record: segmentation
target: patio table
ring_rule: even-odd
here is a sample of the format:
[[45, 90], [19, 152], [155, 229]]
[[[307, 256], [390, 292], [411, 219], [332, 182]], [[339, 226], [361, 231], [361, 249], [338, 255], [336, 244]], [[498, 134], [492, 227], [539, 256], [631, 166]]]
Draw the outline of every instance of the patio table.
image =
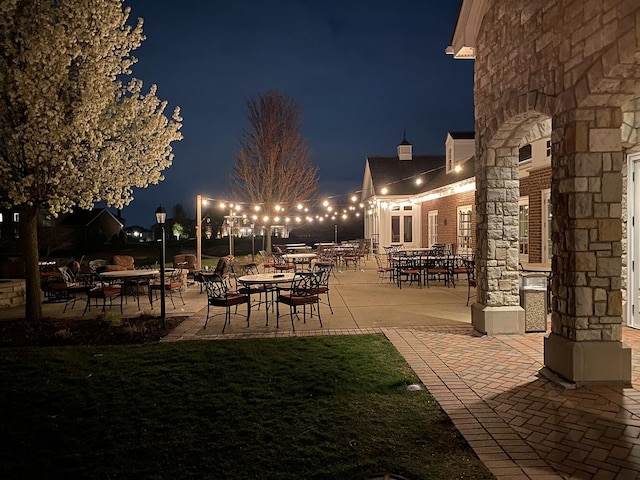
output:
[[[265, 293], [266, 319], [266, 323], [268, 326], [268, 319], [269, 301], [267, 298], [267, 293], [269, 290], [269, 286], [286, 284], [290, 284], [293, 280], [295, 275], [294, 273], [265, 273], [261, 274], [257, 274], [241, 276], [236, 280], [244, 286], [249, 287], [252, 285], [258, 285], [264, 287], [260, 290], [258, 290], [254, 293]], [[249, 288], [247, 290], [250, 298], [253, 291]], [[273, 305], [273, 296], [270, 303]]]
[[306, 264], [311, 265], [311, 260], [317, 257], [317, 254], [313, 253], [288, 253], [283, 255], [283, 258], [288, 261], [292, 260], [295, 265], [302, 264]]
[[[123, 288], [121, 295], [127, 292], [123, 290], [127, 286], [136, 288], [135, 295], [139, 309], [140, 305], [139, 299], [140, 297], [140, 287], [142, 281], [146, 281], [160, 274], [160, 271], [155, 269], [137, 269], [133, 270], [109, 271], [98, 274], [102, 280], [120, 280], [123, 284], [122, 288]], [[151, 290], [148, 288], [148, 297], [150, 305], [152, 306]]]

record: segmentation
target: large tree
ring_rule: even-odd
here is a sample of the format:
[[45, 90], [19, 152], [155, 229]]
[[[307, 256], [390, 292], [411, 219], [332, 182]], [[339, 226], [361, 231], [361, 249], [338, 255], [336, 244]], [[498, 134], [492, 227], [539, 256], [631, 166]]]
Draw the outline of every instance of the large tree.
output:
[[37, 319], [42, 316], [39, 284], [37, 222], [41, 212], [55, 216], [74, 207], [91, 208], [98, 200], [121, 209], [133, 199], [133, 187], [145, 187], [163, 180], [162, 171], [171, 165], [173, 159], [171, 142], [181, 139], [179, 109], [175, 110], [171, 120], [164, 113], [167, 104], [157, 99], [155, 85], [144, 94], [142, 81], [130, 77], [135, 58], [131, 54], [144, 40], [141, 18], [134, 27], [128, 24], [130, 9], [123, 9], [123, 0], [0, 0], [0, 179], [0, 202], [5, 208], [18, 208], [24, 249], [26, 288], [26, 318]]
[[[232, 178], [234, 193], [240, 198], [262, 206], [260, 219], [268, 215], [269, 221], [265, 224], [269, 233], [271, 228], [271, 222], [277, 213], [274, 209], [278, 206], [286, 208], [285, 213], [293, 213], [296, 203], [312, 201], [318, 189], [318, 168], [311, 163], [312, 153], [306, 140], [301, 135], [302, 111], [293, 99], [275, 90], [266, 94], [259, 94], [247, 100], [249, 127], [241, 133], [240, 146]], [[271, 250], [271, 237], [267, 234], [267, 251]]]

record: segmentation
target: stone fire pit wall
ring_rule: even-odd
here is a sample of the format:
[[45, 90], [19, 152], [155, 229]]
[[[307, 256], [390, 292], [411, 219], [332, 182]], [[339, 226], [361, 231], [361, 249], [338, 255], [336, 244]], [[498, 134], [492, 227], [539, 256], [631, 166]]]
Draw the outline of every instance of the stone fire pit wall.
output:
[[26, 289], [25, 280], [21, 279], [0, 279], [0, 309], [9, 308], [24, 305], [25, 303], [25, 293]]

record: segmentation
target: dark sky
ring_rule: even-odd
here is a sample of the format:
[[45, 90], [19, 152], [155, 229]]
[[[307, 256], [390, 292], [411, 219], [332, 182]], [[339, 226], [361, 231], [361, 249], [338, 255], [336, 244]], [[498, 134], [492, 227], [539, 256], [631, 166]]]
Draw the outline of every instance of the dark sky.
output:
[[131, 18], [143, 17], [146, 42], [134, 53], [139, 60], [132, 72], [148, 86], [158, 84], [158, 97], [169, 102], [168, 113], [177, 105], [182, 108], [184, 140], [174, 143], [174, 161], [161, 184], [134, 191], [134, 201], [122, 211], [128, 225], [149, 226], [154, 223], [154, 211], [161, 201], [171, 215], [173, 205], [181, 202], [190, 216], [195, 217], [195, 196], [199, 193], [212, 198], [230, 198], [227, 180], [233, 165], [241, 131], [247, 127], [246, 98], [275, 89], [292, 97], [304, 111], [303, 133], [314, 153], [312, 162], [320, 168], [320, 194], [345, 195], [361, 189], [366, 155], [394, 155], [405, 128], [415, 154], [443, 154], [447, 131], [473, 130], [473, 61], [455, 60], [444, 53], [453, 33], [460, 2], [455, 0], [380, 1], [376, 0], [228, 0], [222, 1], [124, 0], [132, 9]]

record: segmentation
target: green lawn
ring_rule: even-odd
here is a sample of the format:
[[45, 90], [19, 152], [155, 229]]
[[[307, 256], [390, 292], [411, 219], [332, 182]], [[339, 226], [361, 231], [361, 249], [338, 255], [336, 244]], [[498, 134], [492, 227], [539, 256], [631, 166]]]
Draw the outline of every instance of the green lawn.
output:
[[407, 385], [419, 382], [392, 345], [382, 335], [190, 342], [136, 346], [0, 349], [0, 416], [0, 434], [6, 447], [0, 450], [1, 478], [166, 479], [357, 479], [376, 472], [392, 472], [413, 479], [492, 478], [427, 391], [407, 391]]

